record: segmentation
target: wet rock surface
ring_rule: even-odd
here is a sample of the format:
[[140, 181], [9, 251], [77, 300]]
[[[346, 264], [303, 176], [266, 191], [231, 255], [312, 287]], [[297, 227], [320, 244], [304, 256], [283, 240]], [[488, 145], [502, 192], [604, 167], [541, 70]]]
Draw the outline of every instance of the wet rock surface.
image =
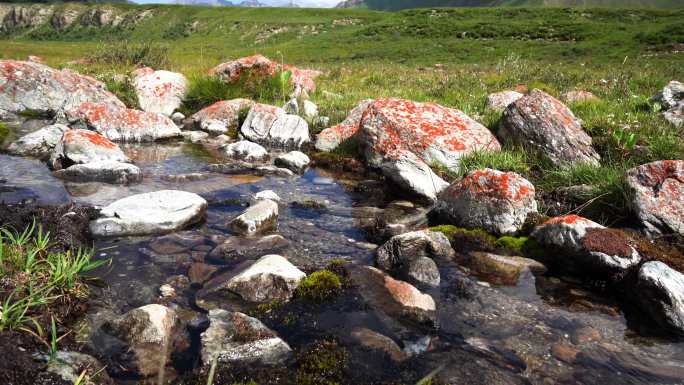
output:
[[637, 286], [635, 293], [640, 304], [646, 307], [657, 323], [671, 331], [680, 334], [684, 334], [684, 275], [670, 268], [662, 262], [647, 262], [639, 269]]
[[258, 201], [247, 209], [240, 215], [231, 221], [230, 225], [234, 232], [241, 235], [252, 235], [276, 228], [278, 219], [278, 204], [268, 199]]
[[116, 184], [122, 184], [135, 183], [141, 181], [143, 177], [141, 170], [136, 166], [131, 164], [108, 160], [99, 161], [73, 165], [67, 168], [56, 171], [55, 175], [59, 178], [72, 181], [95, 181]]

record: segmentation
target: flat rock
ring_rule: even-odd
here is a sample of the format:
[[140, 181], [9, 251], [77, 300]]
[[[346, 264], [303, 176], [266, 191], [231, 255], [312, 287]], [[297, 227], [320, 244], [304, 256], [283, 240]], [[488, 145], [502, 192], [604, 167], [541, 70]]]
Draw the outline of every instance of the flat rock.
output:
[[131, 162], [129, 159], [117, 145], [98, 133], [87, 130], [74, 129], [65, 131], [61, 139], [55, 147], [51, 155], [50, 162], [54, 169], [58, 169], [75, 164], [82, 164], [105, 161], [111, 161], [123, 163]]
[[200, 143], [204, 141], [209, 138], [209, 133], [202, 131], [182, 131], [181, 134], [184, 139], [184, 140], [188, 141], [192, 143]]
[[358, 103], [349, 113], [344, 121], [332, 127], [326, 128], [317, 135], [316, 139], [315, 148], [319, 151], [329, 152], [334, 150], [336, 148], [343, 142], [350, 138], [359, 131], [363, 114], [368, 108], [373, 101], [372, 99], [365, 99]]
[[272, 234], [266, 236], [254, 238], [248, 238], [235, 236], [229, 237], [221, 243], [216, 246], [209, 254], [210, 258], [221, 261], [228, 262], [243, 260], [252, 260], [268, 254], [279, 254], [290, 246], [290, 242], [286, 240], [283, 236], [276, 234]]
[[21, 137], [10, 144], [7, 150], [10, 154], [22, 156], [29, 156], [39, 158], [47, 158], [62, 138], [64, 133], [71, 128], [61, 124], [54, 124], [42, 128], [36, 131]]
[[76, 164], [64, 169], [58, 170], [53, 174], [59, 178], [76, 182], [101, 182], [113, 184], [127, 184], [140, 182], [143, 177], [142, 171], [136, 166], [129, 163], [125, 163], [109, 160], [100, 161], [83, 164]]
[[197, 194], [182, 191], [170, 190], [162, 190], [154, 192], [135, 195], [124, 198], [109, 205], [101, 210], [99, 219], [90, 222], [90, 230], [94, 236], [107, 237], [161, 234], [175, 231], [197, 222], [203, 218], [207, 207], [207, 202]]
[[[57, 375], [69, 383], [77, 383], [77, 379], [85, 369], [88, 374], [81, 380], [90, 381], [97, 379], [98, 383], [111, 383], [112, 381], [105, 371], [100, 371], [104, 366], [95, 358], [89, 355], [77, 352], [61, 351], [57, 351], [51, 359], [47, 356], [44, 358], [49, 362], [46, 371]], [[98, 372], [97, 376], [93, 375]]]
[[634, 292], [638, 301], [651, 318], [655, 320], [660, 326], [672, 332], [679, 334], [684, 334], [684, 275], [677, 271], [672, 269], [662, 262], [656, 261], [652, 261], [644, 264], [639, 270], [637, 284]]
[[157, 113], [167, 116], [171, 116], [176, 109], [181, 105], [187, 91], [187, 80], [183, 74], [162, 70], [156, 71], [148, 67], [136, 69], [132, 74], [132, 83], [137, 95], [138, 103], [141, 109], [146, 112]]
[[526, 258], [515, 256], [505, 256], [483, 252], [472, 252], [468, 254], [468, 266], [469, 268], [490, 279], [487, 280], [498, 284], [511, 285], [517, 284], [521, 274], [527, 269], [536, 275], [540, 275], [545, 273], [547, 269], [543, 264], [537, 261]]
[[296, 173], [303, 173], [306, 169], [310, 163], [309, 157], [305, 154], [299, 151], [292, 151], [285, 154], [280, 155], [274, 160], [274, 164], [279, 167], [285, 168], [290, 170]]
[[366, 328], [356, 328], [351, 332], [352, 337], [361, 345], [368, 349], [384, 352], [395, 362], [400, 362], [406, 359], [407, 355], [403, 352], [396, 342], [390, 338], [384, 335]]
[[229, 144], [222, 148], [226, 156], [233, 159], [249, 162], [254, 162], [267, 160], [269, 157], [268, 151], [262, 146], [256, 143], [244, 140], [238, 142]]
[[266, 199], [258, 201], [253, 205], [248, 208], [241, 214], [230, 222], [230, 226], [233, 232], [240, 235], [254, 235], [258, 233], [273, 229], [277, 227], [278, 217], [278, 204], [270, 200]]
[[497, 112], [501, 113], [511, 104], [519, 99], [524, 96], [523, 94], [515, 91], [501, 91], [503, 92], [494, 93], [487, 96], [486, 103], [486, 108], [490, 109]]
[[206, 128], [210, 126], [214, 127], [211, 133], [225, 133], [232, 129], [238, 129], [239, 125], [240, 111], [249, 109], [253, 106], [254, 102], [249, 99], [239, 99], [226, 100], [217, 102], [197, 112], [191, 116], [185, 126], [186, 129], [202, 129], [203, 125]]
[[300, 117], [295, 115], [289, 115], [282, 108], [261, 104], [255, 104], [251, 109], [240, 130], [241, 136], [248, 140], [272, 147], [288, 149], [299, 149], [306, 145], [310, 142], [309, 129], [307, 122]]

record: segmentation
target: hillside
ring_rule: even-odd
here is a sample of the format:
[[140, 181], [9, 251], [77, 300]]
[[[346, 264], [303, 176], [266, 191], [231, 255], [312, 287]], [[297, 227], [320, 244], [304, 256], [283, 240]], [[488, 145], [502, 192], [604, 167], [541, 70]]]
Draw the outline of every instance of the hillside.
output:
[[684, 5], [680, 0], [348, 0], [342, 2], [337, 6], [340, 8], [348, 8], [361, 7], [375, 10], [394, 11], [405, 9], [427, 7], [481, 7], [504, 6], [539, 6], [562, 7], [610, 7], [633, 8], [665, 8], [680, 7]]

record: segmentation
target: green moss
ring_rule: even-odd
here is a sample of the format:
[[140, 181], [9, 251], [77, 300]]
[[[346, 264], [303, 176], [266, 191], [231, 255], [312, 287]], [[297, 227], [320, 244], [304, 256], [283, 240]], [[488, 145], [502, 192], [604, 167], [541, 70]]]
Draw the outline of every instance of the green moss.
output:
[[299, 354], [297, 366], [295, 383], [299, 385], [336, 385], [342, 382], [343, 377], [343, 373], [348, 361], [349, 355], [346, 349], [333, 340], [325, 340], [316, 342], [308, 346], [303, 352]]
[[7, 136], [9, 135], [9, 130], [6, 125], [0, 122], [0, 144], [2, 144]]
[[545, 251], [543, 247], [533, 239], [526, 237], [522, 237], [502, 236], [494, 244], [497, 249], [501, 249], [508, 253], [526, 257], [528, 258], [537, 259], [541, 258], [545, 255]]
[[428, 230], [441, 232], [453, 243], [460, 244], [465, 243], [482, 248], [491, 250], [495, 248], [496, 238], [482, 229], [469, 229], [461, 228], [451, 225], [442, 225], [433, 227]]
[[300, 283], [295, 292], [295, 296], [314, 302], [321, 302], [334, 297], [341, 291], [341, 282], [338, 275], [328, 270], [321, 270], [311, 274]]

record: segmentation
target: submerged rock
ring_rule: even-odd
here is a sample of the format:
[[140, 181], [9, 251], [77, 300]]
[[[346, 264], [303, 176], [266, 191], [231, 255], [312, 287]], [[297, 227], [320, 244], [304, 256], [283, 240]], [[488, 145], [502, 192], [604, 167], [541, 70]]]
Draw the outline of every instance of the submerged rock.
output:
[[202, 356], [202, 361], [205, 366], [210, 366], [214, 360], [222, 364], [248, 365], [246, 364], [273, 365], [281, 364], [290, 357], [292, 351], [289, 345], [284, 341], [272, 330], [268, 328], [259, 320], [238, 312], [231, 312], [219, 309], [209, 311], [209, 328], [201, 334]]
[[279, 254], [290, 246], [290, 242], [280, 235], [274, 234], [256, 238], [249, 238], [234, 236], [228, 238], [217, 246], [210, 252], [209, 257], [218, 260], [229, 262], [244, 260], [255, 259], [264, 255], [273, 254]]
[[148, 67], [136, 69], [133, 73], [133, 83], [140, 107], [143, 111], [161, 114], [167, 116], [171, 116], [176, 109], [181, 105], [187, 91], [187, 80], [183, 74], [162, 70], [156, 71]]
[[649, 316], [655, 320], [660, 326], [675, 333], [684, 335], [684, 275], [672, 269], [662, 262], [652, 261], [644, 264], [639, 271], [637, 284], [634, 292], [638, 301], [646, 310]]
[[253, 101], [246, 99], [233, 99], [231, 100], [219, 101], [195, 113], [189, 118], [189, 122], [185, 124], [185, 129], [205, 129], [210, 126], [219, 128], [214, 128], [211, 132], [225, 133], [232, 129], [239, 130], [239, 124], [240, 112], [244, 110], [249, 109], [254, 105]]
[[505, 110], [500, 124], [499, 135], [504, 141], [526, 146], [530, 146], [549, 158], [554, 165], [561, 166], [566, 166], [579, 163], [598, 165], [600, 158], [597, 152], [593, 149], [591, 137], [583, 130], [580, 122], [568, 108], [559, 101], [541, 90], [535, 90], [513, 103]]
[[113, 184], [127, 184], [139, 182], [143, 179], [142, 171], [136, 166], [129, 163], [125, 163], [109, 160], [100, 161], [83, 164], [76, 164], [64, 169], [58, 170], [53, 174], [59, 178], [76, 182], [91, 182], [95, 181]]
[[250, 162], [263, 161], [268, 159], [269, 155], [266, 149], [262, 145], [245, 140], [229, 144], [222, 148], [228, 158]]
[[309, 157], [305, 154], [299, 151], [293, 151], [281, 155], [276, 158], [274, 162], [276, 166], [282, 167], [290, 170], [297, 173], [303, 173], [309, 165], [310, 161]]
[[287, 114], [282, 108], [261, 104], [255, 104], [251, 109], [240, 130], [240, 135], [248, 140], [272, 147], [290, 149], [299, 149], [308, 144], [310, 141], [308, 123], [298, 116]]
[[24, 156], [29, 156], [39, 158], [45, 158], [49, 156], [52, 151], [57, 145], [62, 138], [64, 133], [71, 128], [61, 124], [55, 124], [44, 127], [39, 130], [26, 135], [18, 139], [11, 143], [7, 150], [10, 154]]
[[393, 361], [398, 362], [405, 360], [407, 356], [401, 349], [395, 341], [384, 335], [366, 328], [358, 328], [353, 330], [351, 334], [354, 340], [366, 348], [372, 350], [382, 351], [388, 355]]
[[161, 234], [174, 231], [195, 223], [203, 218], [207, 207], [207, 202], [197, 194], [182, 191], [170, 190], [163, 190], [130, 196], [117, 201], [103, 208], [100, 213], [100, 218], [90, 222], [90, 230], [94, 236], [105, 237]]
[[496, 234], [513, 234], [518, 232], [523, 226], [529, 214], [537, 213], [537, 204], [535, 198], [535, 187], [528, 181], [518, 174], [511, 172], [503, 172], [490, 169], [474, 170], [467, 174], [461, 179], [456, 181], [439, 195], [439, 211], [444, 215], [449, 218], [452, 223], [460, 227], [473, 228], [480, 228]]
[[524, 96], [523, 94], [515, 91], [501, 91], [503, 92], [494, 93], [487, 96], [486, 103], [487, 108], [500, 113], [503, 113], [506, 108], [513, 103]]
[[241, 214], [230, 222], [230, 226], [233, 232], [242, 235], [254, 235], [277, 227], [278, 215], [278, 204], [268, 199], [258, 201], [253, 205], [248, 208]]
[[315, 148], [319, 151], [329, 152], [334, 150], [336, 148], [343, 142], [352, 137], [359, 130], [363, 114], [368, 108], [373, 101], [372, 99], [366, 99], [358, 103], [349, 113], [345, 120], [341, 123], [335, 126], [327, 128], [320, 132], [316, 138]]
[[684, 201], [682, 197], [684, 193], [684, 160], [664, 160], [645, 164], [630, 170], [626, 173], [626, 180], [632, 195], [632, 206], [637, 216], [650, 233], [656, 234], [669, 233], [676, 233], [684, 236]]
[[53, 168], [58, 169], [75, 164], [82, 164], [105, 161], [111, 161], [125, 163], [130, 161], [129, 159], [117, 145], [103, 136], [88, 130], [74, 129], [65, 131], [60, 141], [57, 143], [51, 156], [50, 162]]
[[517, 284], [521, 274], [527, 269], [536, 275], [540, 275], [546, 273], [546, 267], [538, 261], [516, 256], [505, 256], [483, 252], [471, 252], [468, 256], [468, 267], [485, 276], [498, 283], [506, 285], [513, 285]]

